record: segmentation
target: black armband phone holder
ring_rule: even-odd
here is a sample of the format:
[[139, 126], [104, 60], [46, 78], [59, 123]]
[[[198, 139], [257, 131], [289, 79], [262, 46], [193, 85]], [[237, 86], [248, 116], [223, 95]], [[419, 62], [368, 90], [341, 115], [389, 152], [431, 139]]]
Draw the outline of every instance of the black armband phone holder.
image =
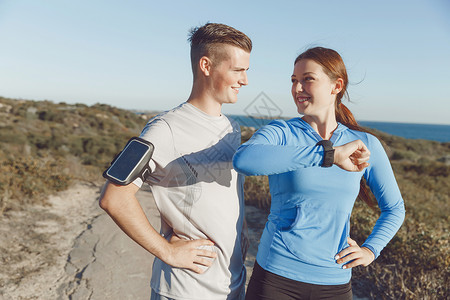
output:
[[124, 148], [114, 159], [108, 169], [103, 172], [103, 177], [118, 185], [127, 185], [135, 180], [135, 179], [140, 178], [144, 181], [150, 173], [149, 162], [152, 156], [154, 149], [153, 144], [139, 137], [134, 137], [129, 140]]
[[322, 140], [317, 143], [316, 146], [320, 146], [319, 145], [323, 146], [324, 150], [324, 155], [323, 162], [321, 166], [324, 167], [330, 167], [333, 165], [334, 161], [334, 154], [335, 150], [333, 148], [333, 143], [329, 140]]

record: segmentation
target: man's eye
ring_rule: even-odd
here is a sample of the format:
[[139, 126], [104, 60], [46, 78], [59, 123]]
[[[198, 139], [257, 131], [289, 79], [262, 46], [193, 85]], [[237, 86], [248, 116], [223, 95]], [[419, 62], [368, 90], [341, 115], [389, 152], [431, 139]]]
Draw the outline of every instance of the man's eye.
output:
[[294, 83], [296, 82], [296, 79], [292, 78], [291, 77], [291, 82]]

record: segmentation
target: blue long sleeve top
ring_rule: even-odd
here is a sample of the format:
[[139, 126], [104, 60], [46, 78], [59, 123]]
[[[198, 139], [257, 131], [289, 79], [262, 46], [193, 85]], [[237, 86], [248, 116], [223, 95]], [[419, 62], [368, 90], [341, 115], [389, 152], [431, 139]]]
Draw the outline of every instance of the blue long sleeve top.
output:
[[404, 203], [395, 179], [389, 160], [381, 144], [377, 138], [367, 133], [353, 130], [340, 123], [330, 139], [336, 147], [358, 139], [362, 140], [371, 152], [369, 166], [360, 172], [348, 172], [334, 165], [329, 168], [321, 168], [324, 152], [323, 147], [315, 144], [322, 139], [307, 122], [299, 118], [295, 118], [288, 121], [276, 120], [256, 132], [251, 139], [239, 147], [233, 158], [234, 169], [246, 175], [268, 175], [272, 200], [269, 217], [261, 238], [256, 259], [262, 268], [278, 275], [298, 281], [315, 284], [331, 285], [348, 283], [351, 277], [351, 269], [342, 269], [342, 264], [337, 264], [334, 258], [336, 254], [348, 246], [347, 239], [349, 235], [351, 211], [360, 189], [360, 179], [364, 176], [378, 203], [381, 213], [371, 233], [362, 246], [371, 250], [377, 258], [382, 250], [400, 228], [405, 216]]

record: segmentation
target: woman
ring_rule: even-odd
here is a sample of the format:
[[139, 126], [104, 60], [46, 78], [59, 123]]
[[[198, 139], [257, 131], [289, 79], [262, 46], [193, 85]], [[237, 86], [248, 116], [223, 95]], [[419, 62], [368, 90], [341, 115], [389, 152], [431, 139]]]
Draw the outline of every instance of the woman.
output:
[[[292, 78], [292, 93], [298, 112], [304, 116], [287, 121], [276, 120], [256, 132], [253, 137], [238, 149], [233, 159], [235, 169], [246, 175], [268, 175], [272, 200], [270, 214], [262, 235], [252, 276], [247, 291], [247, 299], [352, 299], [351, 282], [351, 268], [361, 265], [366, 266], [379, 256], [381, 251], [396, 233], [404, 220], [404, 204], [387, 156], [377, 138], [360, 128], [351, 113], [341, 102], [346, 92], [348, 81], [346, 69], [342, 59], [336, 51], [320, 47], [307, 50], [296, 58]], [[377, 199], [381, 214], [371, 234], [361, 247], [349, 237], [350, 217], [357, 194], [367, 195], [360, 184], [362, 175]]]

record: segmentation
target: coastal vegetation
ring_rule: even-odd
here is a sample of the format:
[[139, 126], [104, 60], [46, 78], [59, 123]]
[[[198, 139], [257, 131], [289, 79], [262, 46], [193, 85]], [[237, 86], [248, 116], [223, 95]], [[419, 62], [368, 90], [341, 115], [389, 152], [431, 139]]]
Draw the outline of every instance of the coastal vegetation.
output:
[[148, 120], [149, 116], [136, 114], [132, 112], [101, 104], [90, 106], [82, 104], [69, 105], [65, 103], [56, 104], [49, 101], [30, 101], [9, 99], [0, 97], [0, 171], [2, 175], [0, 183], [0, 212], [3, 213], [11, 209], [19, 209], [24, 205], [31, 203], [38, 203], [45, 204], [45, 199], [49, 194], [66, 189], [74, 180], [95, 181], [101, 180], [101, 171], [107, 167], [113, 158], [123, 147], [131, 136], [138, 135]]
[[[13, 217], [13, 212], [20, 211], [30, 205], [45, 205], [48, 195], [66, 189], [75, 181], [103, 182], [101, 174], [113, 158], [123, 147], [130, 137], [138, 135], [151, 115], [142, 115], [102, 104], [93, 105], [57, 103], [46, 101], [35, 101], [17, 100], [0, 97], [0, 171], [2, 175], [0, 182], [0, 219]], [[449, 275], [450, 271], [449, 219], [450, 171], [450, 144], [424, 140], [411, 140], [385, 134], [381, 132], [375, 132], [383, 141], [391, 162], [406, 205], [406, 219], [401, 229], [375, 262], [366, 268], [358, 267], [353, 270], [353, 283], [356, 294], [362, 292], [374, 299], [445, 299], [450, 293]], [[370, 232], [379, 214], [378, 208], [372, 209], [358, 199], [353, 210], [351, 235], [360, 245]], [[271, 204], [267, 176], [253, 176], [246, 179], [245, 187], [246, 203], [268, 211]], [[251, 128], [242, 128], [242, 141], [248, 140], [255, 130]]]

